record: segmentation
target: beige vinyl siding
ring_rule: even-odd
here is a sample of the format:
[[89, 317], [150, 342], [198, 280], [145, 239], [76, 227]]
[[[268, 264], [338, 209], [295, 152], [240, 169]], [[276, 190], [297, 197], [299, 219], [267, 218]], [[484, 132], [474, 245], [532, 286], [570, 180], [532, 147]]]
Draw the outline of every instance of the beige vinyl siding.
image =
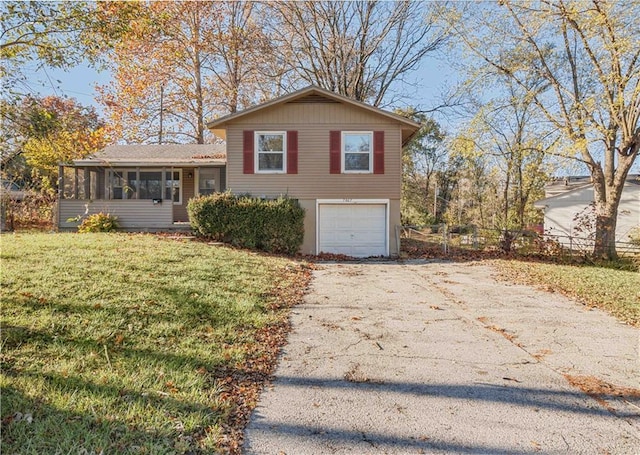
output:
[[389, 206], [389, 252], [390, 256], [399, 256], [399, 239], [401, 223], [401, 212], [400, 205], [401, 207], [400, 199], [391, 199]]
[[[300, 104], [279, 105], [243, 118], [227, 126], [228, 188], [237, 194], [246, 192], [259, 196], [274, 196], [285, 194], [299, 198], [399, 198], [401, 187], [401, 125], [386, 118], [361, 109], [336, 103]], [[298, 174], [243, 174], [242, 161], [242, 130], [298, 130]], [[385, 174], [329, 174], [329, 134], [330, 130], [345, 131], [385, 131]]]
[[[313, 198], [400, 198], [401, 184], [401, 125], [384, 117], [355, 107], [337, 103], [297, 104], [285, 104], [238, 119], [227, 126], [227, 188], [236, 193], [249, 193], [259, 196], [277, 196], [283, 194], [302, 199]], [[265, 131], [274, 130], [298, 130], [298, 174], [243, 174], [242, 151], [243, 130]], [[329, 174], [329, 134], [330, 130], [345, 131], [385, 131], [385, 174]]]
[[312, 255], [316, 254], [316, 199], [299, 199], [300, 205], [305, 209], [304, 228], [304, 236], [303, 243], [300, 250], [300, 254], [307, 254]]
[[173, 204], [164, 202], [160, 204], [153, 204], [153, 200], [100, 200], [96, 201], [84, 200], [61, 199], [58, 206], [59, 228], [64, 229], [75, 228], [79, 222], [69, 222], [68, 219], [85, 214], [87, 205], [89, 215], [102, 212], [117, 216], [120, 227], [124, 229], [171, 228], [173, 224]]
[[[299, 198], [399, 198], [401, 189], [401, 132], [399, 128], [352, 124], [310, 125], [301, 125], [297, 128], [289, 128], [298, 130], [298, 174], [243, 174], [242, 159], [242, 130], [260, 129], [262, 131], [279, 128], [275, 125], [265, 125], [251, 124], [231, 127], [227, 130], [228, 156], [228, 188], [235, 193], [249, 193], [259, 196], [274, 196], [285, 194]], [[329, 130], [354, 131], [371, 130], [375, 129], [385, 131], [385, 174], [329, 174]]]
[[323, 125], [338, 124], [375, 124], [380, 125], [394, 123], [391, 119], [364, 109], [341, 103], [284, 103], [247, 115], [235, 121], [231, 120], [229, 124], [255, 124], [264, 125], [268, 124], [289, 125], [319, 124]]

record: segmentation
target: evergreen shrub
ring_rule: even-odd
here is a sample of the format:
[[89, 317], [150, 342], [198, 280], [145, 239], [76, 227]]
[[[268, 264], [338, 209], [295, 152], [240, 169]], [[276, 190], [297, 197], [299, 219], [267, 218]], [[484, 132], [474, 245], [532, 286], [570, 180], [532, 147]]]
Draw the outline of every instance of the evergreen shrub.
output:
[[188, 210], [191, 226], [197, 235], [245, 248], [256, 249], [274, 253], [294, 254], [298, 252], [303, 242], [305, 212], [297, 200], [285, 197], [274, 199], [262, 199], [244, 195], [236, 195], [226, 192], [196, 198], [189, 201]]

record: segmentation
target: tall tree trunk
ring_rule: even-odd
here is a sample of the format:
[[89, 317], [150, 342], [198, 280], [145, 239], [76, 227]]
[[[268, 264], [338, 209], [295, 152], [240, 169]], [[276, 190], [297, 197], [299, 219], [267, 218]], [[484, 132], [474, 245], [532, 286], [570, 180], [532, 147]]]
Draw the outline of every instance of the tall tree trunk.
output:
[[604, 207], [600, 207], [596, 204], [595, 242], [594, 245], [594, 256], [609, 259], [615, 259], [618, 257], [616, 247], [616, 241], [615, 236], [617, 221], [617, 204], [614, 204], [615, 200], [604, 204]]
[[201, 54], [202, 50], [200, 46], [201, 41], [200, 30], [201, 19], [198, 10], [195, 10], [193, 18], [193, 38], [194, 70], [195, 93], [196, 95], [196, 108], [195, 110], [197, 126], [196, 137], [196, 142], [199, 144], [204, 144], [205, 131], [203, 90], [202, 79], [202, 65]]
[[[615, 238], [617, 222], [618, 209], [625, 183], [638, 152], [638, 145], [640, 141], [640, 128], [638, 128], [633, 136], [622, 148], [620, 154], [616, 146], [615, 135], [611, 135], [614, 139], [610, 140], [605, 158], [604, 169], [598, 163], [590, 168], [593, 181], [595, 209], [596, 213], [595, 242], [593, 252], [594, 256], [613, 260], [618, 258]], [[614, 154], [617, 158], [617, 169], [614, 165]]]
[[619, 204], [629, 168], [620, 163], [616, 173], [612, 176], [606, 176], [599, 167], [592, 173], [594, 180], [594, 197], [596, 217], [595, 224], [595, 240], [593, 252], [594, 256], [612, 260], [618, 258], [615, 241], [618, 209]]

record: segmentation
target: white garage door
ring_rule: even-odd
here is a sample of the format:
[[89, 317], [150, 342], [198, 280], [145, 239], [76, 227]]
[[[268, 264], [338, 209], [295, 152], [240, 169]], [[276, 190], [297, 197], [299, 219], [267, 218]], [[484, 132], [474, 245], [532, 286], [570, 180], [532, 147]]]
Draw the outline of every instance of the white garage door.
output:
[[357, 257], [362, 257], [388, 255], [387, 240], [386, 204], [333, 204], [327, 203], [318, 205], [318, 220], [319, 226], [318, 231], [319, 241], [318, 239], [319, 252], [342, 254]]

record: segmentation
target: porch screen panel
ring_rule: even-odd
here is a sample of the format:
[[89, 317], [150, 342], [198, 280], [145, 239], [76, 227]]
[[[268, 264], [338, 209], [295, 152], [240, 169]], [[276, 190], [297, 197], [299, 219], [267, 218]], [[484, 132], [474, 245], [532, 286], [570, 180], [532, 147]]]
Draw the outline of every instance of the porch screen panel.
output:
[[138, 174], [140, 175], [139, 186], [139, 199], [162, 199], [162, 175], [161, 171], [142, 171]]
[[75, 185], [74, 169], [69, 167], [63, 167], [62, 171], [63, 183], [63, 191], [62, 189], [64, 199], [75, 199], [75, 193], [74, 189]]
[[124, 199], [135, 199], [138, 192], [138, 188], [137, 173], [136, 171], [127, 171], [127, 185], [125, 189]]
[[123, 194], [125, 194], [126, 182], [124, 177], [122, 173], [118, 172], [110, 172], [110, 181], [111, 199], [123, 199]]

